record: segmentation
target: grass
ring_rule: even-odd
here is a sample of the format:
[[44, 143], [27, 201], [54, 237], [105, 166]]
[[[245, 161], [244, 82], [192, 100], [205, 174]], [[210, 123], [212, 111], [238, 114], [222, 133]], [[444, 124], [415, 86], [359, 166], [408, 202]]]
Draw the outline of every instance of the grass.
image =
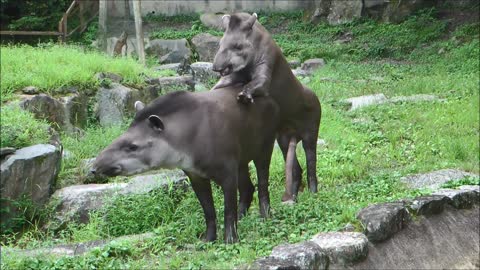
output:
[[[221, 240], [223, 232], [223, 196], [220, 187], [213, 187], [216, 210], [219, 241], [210, 244], [200, 241], [205, 227], [202, 210], [197, 199], [191, 190], [182, 195], [169, 191], [123, 197], [114, 197], [98, 212], [93, 214], [90, 223], [85, 225], [71, 224], [67, 229], [57, 233], [34, 230], [6, 243], [10, 247], [33, 247], [92, 240], [150, 231], [155, 233], [154, 238], [128, 242], [116, 242], [78, 257], [48, 258], [29, 257], [25, 258], [2, 254], [2, 269], [49, 269], [67, 268], [202, 269], [230, 269], [269, 254], [274, 246], [284, 242], [294, 243], [309, 239], [318, 232], [338, 230], [351, 222], [358, 230], [362, 229], [355, 217], [356, 212], [369, 204], [411, 198], [431, 191], [425, 190], [409, 190], [398, 180], [404, 175], [447, 168], [456, 168], [478, 173], [479, 147], [479, 44], [478, 23], [463, 25], [446, 37], [445, 24], [435, 18], [435, 11], [424, 11], [400, 24], [382, 24], [371, 21], [359, 21], [342, 26], [310, 25], [301, 21], [302, 13], [274, 14], [260, 13], [259, 19], [270, 29], [288, 57], [304, 59], [313, 56], [327, 58], [327, 66], [317, 71], [307, 84], [321, 99], [323, 110], [320, 137], [327, 142], [327, 147], [319, 147], [317, 155], [317, 171], [320, 186], [317, 194], [303, 192], [294, 206], [281, 205], [280, 199], [284, 189], [284, 163], [279, 149], [275, 148], [271, 163], [270, 190], [272, 217], [266, 220], [259, 219], [258, 204], [256, 197], [248, 215], [239, 222], [240, 243], [226, 246]], [[65, 160], [60, 176], [63, 184], [67, 185], [77, 177], [83, 177], [78, 167], [82, 159], [93, 157], [123, 131], [126, 127], [99, 128], [93, 125], [87, 129], [84, 137], [61, 136], [64, 147], [71, 152], [71, 157]], [[445, 101], [378, 105], [351, 112], [344, 111], [335, 105], [339, 100], [350, 97], [383, 92], [388, 97], [418, 94], [434, 94]], [[465, 184], [478, 184], [478, 179], [463, 179], [443, 186], [454, 187]], [[349, 43], [335, 43], [337, 39], [350, 30], [355, 38]], [[297, 151], [304, 169], [305, 165], [303, 151]], [[180, 24], [187, 23], [187, 18], [178, 18]]]
[[97, 52], [85, 50], [75, 46], [64, 46], [48, 44], [35, 47], [25, 45], [11, 46], [1, 46], [1, 57], [2, 61], [1, 70], [0, 94], [4, 102], [12, 99], [15, 92], [27, 86], [33, 85], [40, 89], [40, 91], [49, 93], [57, 87], [75, 85], [85, 89], [94, 88], [97, 82], [93, 76], [98, 72], [110, 72], [122, 75], [126, 84], [140, 85], [144, 83], [141, 74], [154, 75], [154, 72], [142, 67], [139, 63], [132, 59], [120, 58], [112, 58]]
[[12, 105], [8, 106], [3, 106], [0, 109], [0, 120], [1, 118], [0, 127], [0, 147], [9, 147], [20, 148], [36, 144], [44, 143], [48, 143], [50, 136], [48, 130], [49, 124], [45, 121], [35, 119], [31, 113], [22, 109], [17, 105]]

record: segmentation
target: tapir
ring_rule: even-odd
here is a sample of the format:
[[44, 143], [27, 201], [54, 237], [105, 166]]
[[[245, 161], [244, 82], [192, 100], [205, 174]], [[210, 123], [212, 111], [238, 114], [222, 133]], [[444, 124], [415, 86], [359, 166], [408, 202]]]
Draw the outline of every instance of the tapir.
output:
[[98, 155], [92, 169], [95, 174], [108, 176], [129, 175], [157, 168], [178, 168], [183, 170], [189, 178], [193, 189], [204, 211], [206, 226], [205, 241], [212, 241], [216, 240], [216, 217], [210, 179], [223, 189], [225, 208], [224, 222], [225, 226], [224, 240], [228, 243], [237, 242], [237, 187], [240, 195], [239, 210], [241, 216], [246, 213], [253, 199], [254, 187], [249, 178], [248, 163], [253, 160], [257, 170], [260, 213], [263, 217], [267, 216], [269, 209], [269, 199], [268, 186], [269, 168], [278, 122], [279, 109], [277, 104], [270, 98], [264, 98], [258, 101], [255, 106], [238, 105], [236, 97], [241, 88], [232, 86], [213, 91], [195, 93], [185, 92], [175, 92], [159, 97], [147, 106], [139, 102], [135, 104], [137, 111], [133, 121], [125, 133], [115, 140]]
[[286, 189], [281, 201], [294, 201], [300, 187], [302, 175], [302, 171], [295, 154], [296, 144], [301, 140], [306, 156], [308, 185], [311, 192], [317, 192], [316, 158], [316, 148], [321, 116], [321, 106], [317, 96], [308, 88], [300, 83], [293, 73], [281, 50], [271, 37], [267, 30], [258, 22], [256, 14], [250, 15], [246, 13], [239, 13], [230, 15], [223, 15], [222, 20], [225, 31], [214, 59], [213, 70], [219, 72], [222, 77], [212, 90], [219, 89], [231, 85], [242, 84], [243, 89], [238, 94], [237, 98], [243, 103], [256, 106], [253, 102], [259, 101], [266, 96], [270, 96], [280, 107], [280, 123], [277, 140], [286, 161]]

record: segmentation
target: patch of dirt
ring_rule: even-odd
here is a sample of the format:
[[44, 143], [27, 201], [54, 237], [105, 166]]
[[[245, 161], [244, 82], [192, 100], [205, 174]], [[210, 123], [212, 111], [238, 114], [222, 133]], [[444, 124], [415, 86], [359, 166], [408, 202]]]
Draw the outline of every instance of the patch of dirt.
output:
[[442, 9], [438, 11], [438, 15], [439, 19], [447, 22], [447, 33], [450, 33], [456, 30], [456, 28], [462, 25], [474, 23], [479, 23], [479, 6], [469, 9], [462, 10], [450, 9]]

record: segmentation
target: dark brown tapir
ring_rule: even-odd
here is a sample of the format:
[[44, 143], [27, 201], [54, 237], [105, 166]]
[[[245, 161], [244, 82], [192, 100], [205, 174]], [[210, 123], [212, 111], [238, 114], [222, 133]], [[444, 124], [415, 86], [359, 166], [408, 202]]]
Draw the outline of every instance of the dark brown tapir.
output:
[[266, 96], [270, 96], [280, 107], [280, 125], [277, 139], [286, 161], [286, 191], [281, 201], [294, 201], [300, 188], [302, 173], [301, 168], [296, 157], [295, 151], [297, 142], [301, 140], [306, 156], [308, 184], [310, 191], [317, 192], [316, 160], [316, 148], [321, 116], [321, 107], [317, 96], [309, 89], [301, 84], [293, 74], [281, 50], [271, 37], [267, 30], [258, 22], [256, 14], [237, 13], [230, 15], [224, 15], [222, 19], [225, 32], [220, 42], [219, 48], [214, 60], [213, 69], [223, 75], [213, 89], [219, 89], [223, 87], [239, 83], [243, 83], [243, 89], [238, 95], [238, 99], [243, 103], [248, 104], [259, 101]]
[[249, 176], [248, 163], [253, 160], [257, 170], [260, 212], [263, 217], [267, 216], [269, 209], [269, 199], [268, 186], [269, 168], [278, 122], [279, 107], [271, 98], [264, 98], [257, 101], [255, 106], [239, 105], [236, 98], [242, 88], [236, 87], [226, 87], [215, 91], [195, 93], [185, 92], [175, 92], [158, 98], [146, 107], [140, 101], [135, 104], [137, 112], [128, 130], [98, 155], [92, 169], [94, 174], [112, 176], [133, 174], [157, 168], [180, 168], [186, 173], [190, 180], [194, 191], [200, 202], [205, 215], [206, 228], [205, 240], [212, 241], [216, 239], [216, 218], [210, 180], [211, 179], [223, 189], [225, 206], [224, 218], [225, 228], [224, 240], [228, 243], [237, 241], [237, 187], [240, 195], [239, 210], [241, 216], [246, 213], [253, 199], [254, 188]]

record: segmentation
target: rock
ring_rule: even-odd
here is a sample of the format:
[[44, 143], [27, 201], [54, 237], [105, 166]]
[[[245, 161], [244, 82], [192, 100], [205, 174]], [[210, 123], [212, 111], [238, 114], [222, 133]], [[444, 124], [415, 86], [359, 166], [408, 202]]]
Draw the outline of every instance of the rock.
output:
[[294, 60], [289, 60], [288, 63], [291, 69], [294, 69], [300, 66], [301, 64], [300, 60], [296, 59], [292, 59]]
[[[445, 196], [450, 198], [450, 204], [458, 209], [466, 209], [471, 208], [474, 204], [479, 203], [480, 197], [478, 191], [473, 190], [463, 189], [440, 189], [435, 192], [431, 195]], [[478, 190], [478, 186], [476, 186], [477, 190]]]
[[321, 21], [326, 21], [326, 19], [328, 15], [330, 12], [331, 1], [318, 1], [316, 2], [317, 6], [310, 18], [310, 22], [315, 23], [317, 23]]
[[156, 84], [160, 86], [161, 94], [165, 94], [176, 91], [193, 91], [195, 86], [195, 83], [193, 79], [193, 76], [189, 75], [185, 75], [181, 76], [163, 77], [162, 77], [150, 80], [149, 83], [152, 84]]
[[158, 97], [161, 93], [161, 86], [157, 84], [158, 85], [148, 85], [144, 87], [140, 93], [141, 97], [141, 101], [147, 104], [149, 103]]
[[374, 95], [369, 95], [350, 98], [340, 101], [338, 104], [345, 108], [344, 109], [352, 111], [361, 108], [368, 106], [382, 104], [387, 102], [388, 101], [385, 95], [383, 94], [376, 94]]
[[106, 79], [108, 79], [112, 81], [113, 82], [120, 83], [123, 81], [123, 77], [117, 74], [108, 72], [98, 72], [100, 73], [96, 73], [95, 76], [96, 80], [100, 81]]
[[441, 213], [444, 209], [445, 205], [451, 200], [446, 196], [442, 195], [432, 195], [428, 196], [421, 196], [414, 199], [409, 207], [419, 215], [432, 215]]
[[35, 118], [46, 120], [54, 125], [51, 127], [70, 133], [74, 133], [79, 132], [77, 128], [81, 128], [85, 127], [87, 120], [87, 108], [88, 98], [84, 95], [80, 93], [72, 94], [56, 99], [45, 94], [41, 94], [26, 98], [23, 99], [20, 103], [20, 107], [28, 111], [32, 112]]
[[295, 69], [292, 69], [292, 73], [297, 77], [305, 77], [310, 75], [311, 74], [306, 71], [302, 69], [298, 68]]
[[165, 64], [158, 66], [152, 68], [156, 71], [171, 70], [177, 73], [178, 75], [178, 72], [181, 67], [181, 63], [172, 63], [168, 64]]
[[188, 59], [191, 57], [192, 53], [189, 47], [188, 42], [186, 39], [169, 40], [155, 39], [150, 41], [146, 44], [145, 49], [146, 54], [160, 57], [160, 63], [179, 63], [186, 59]]
[[449, 181], [458, 180], [462, 179], [466, 177], [474, 177], [478, 178], [478, 175], [454, 169], [444, 169], [427, 173], [423, 173], [402, 177], [400, 180], [408, 186], [415, 189], [422, 188], [438, 189], [440, 186]]
[[154, 174], [142, 175], [136, 176], [130, 180], [128, 184], [120, 191], [120, 194], [126, 195], [135, 194], [144, 194], [150, 192], [154, 190], [162, 189], [166, 189], [172, 187], [175, 189], [185, 189], [189, 187], [189, 184], [187, 180], [187, 177], [183, 171], [179, 170], [165, 170], [162, 172]]
[[16, 209], [12, 206], [10, 202], [20, 199], [23, 195], [37, 206], [43, 206], [54, 191], [56, 179], [60, 170], [61, 160], [61, 150], [52, 145], [46, 144], [40, 144], [19, 149], [3, 160], [0, 166], [1, 202], [0, 202], [2, 211], [0, 211], [2, 225], [6, 223], [16, 214]]
[[397, 23], [401, 21], [416, 11], [422, 8], [430, 7], [428, 1], [423, 0], [403, 1], [395, 2], [391, 1], [377, 0], [368, 0], [370, 1], [365, 1], [364, 10], [365, 15], [373, 18], [382, 20], [385, 22], [390, 22]]
[[5, 148], [0, 148], [0, 158], [2, 158], [2, 159], [6, 156], [12, 154], [16, 151], [16, 149], [12, 147], [3, 147]]
[[347, 265], [365, 259], [368, 253], [368, 239], [364, 234], [355, 232], [330, 232], [326, 233], [320, 233], [313, 237], [311, 241], [318, 245], [329, 257], [331, 264]]
[[223, 14], [217, 14], [209, 13], [205, 13], [200, 16], [200, 20], [204, 26], [215, 29], [220, 31], [224, 31], [223, 25], [222, 22], [222, 18]]
[[354, 232], [355, 230], [354, 224], [353, 226], [351, 223], [347, 223], [340, 231], [345, 232]]
[[[463, 185], [459, 187], [460, 190], [469, 191], [471, 191], [478, 195], [480, 194], [480, 186], [478, 185]], [[477, 176], [476, 176], [477, 178], [479, 177]]]
[[272, 251], [270, 257], [280, 260], [285, 261], [292, 262], [301, 269], [327, 269], [329, 264], [329, 258], [322, 250], [318, 245], [310, 241], [296, 244], [287, 244], [276, 246]]
[[283, 260], [271, 257], [266, 257], [264, 258], [260, 258], [255, 261], [249, 266], [245, 269], [252, 270], [301, 270], [300, 266], [295, 265], [295, 262], [288, 260]]
[[341, 0], [332, 0], [329, 13], [327, 17], [328, 24], [335, 25], [342, 24], [350, 22], [359, 17], [360, 19], [363, 5], [363, 0], [351, 0], [347, 1]]
[[215, 73], [212, 69], [213, 64], [209, 62], [196, 62], [190, 65], [193, 72], [195, 80], [195, 81], [200, 82], [206, 84], [211, 83], [211, 81], [218, 81], [220, 78], [220, 74], [216, 72]]
[[134, 109], [134, 102], [140, 99], [140, 94], [138, 90], [129, 88], [117, 83], [112, 83], [111, 88], [106, 88], [102, 87], [98, 90], [96, 98], [97, 102], [96, 110], [96, 114], [99, 119], [100, 125], [106, 127], [104, 126], [118, 125], [123, 123], [127, 118], [127, 113], [133, 113]]
[[62, 86], [58, 88], [57, 88], [53, 91], [54, 95], [64, 95], [73, 94], [77, 94], [79, 89], [77, 86]]
[[191, 41], [193, 45], [194, 49], [198, 54], [199, 58], [198, 61], [213, 62], [215, 55], [218, 50], [221, 37], [214, 36], [208, 33], [201, 33], [194, 36]]
[[28, 86], [24, 88], [23, 87], [22, 91], [24, 94], [33, 95], [38, 94], [39, 92], [38, 88], [34, 86]]
[[429, 102], [436, 101], [443, 101], [443, 100], [434, 95], [418, 94], [419, 95], [405, 96], [399, 96], [390, 98], [389, 102], [394, 103], [414, 102], [422, 102], [431, 101]]
[[328, 145], [326, 141], [323, 139], [317, 139], [317, 145], [321, 147], [326, 147]]
[[404, 227], [410, 218], [407, 210], [402, 203], [385, 203], [381, 204], [375, 204], [362, 209], [357, 213], [357, 217], [361, 222], [365, 230], [365, 233], [368, 239], [373, 242], [380, 242], [389, 238]]
[[309, 59], [305, 61], [305, 62], [301, 64], [301, 69], [305, 71], [309, 74], [313, 74], [316, 70], [324, 66], [325, 66], [325, 62], [323, 59], [319, 58], [315, 58], [313, 59]]

